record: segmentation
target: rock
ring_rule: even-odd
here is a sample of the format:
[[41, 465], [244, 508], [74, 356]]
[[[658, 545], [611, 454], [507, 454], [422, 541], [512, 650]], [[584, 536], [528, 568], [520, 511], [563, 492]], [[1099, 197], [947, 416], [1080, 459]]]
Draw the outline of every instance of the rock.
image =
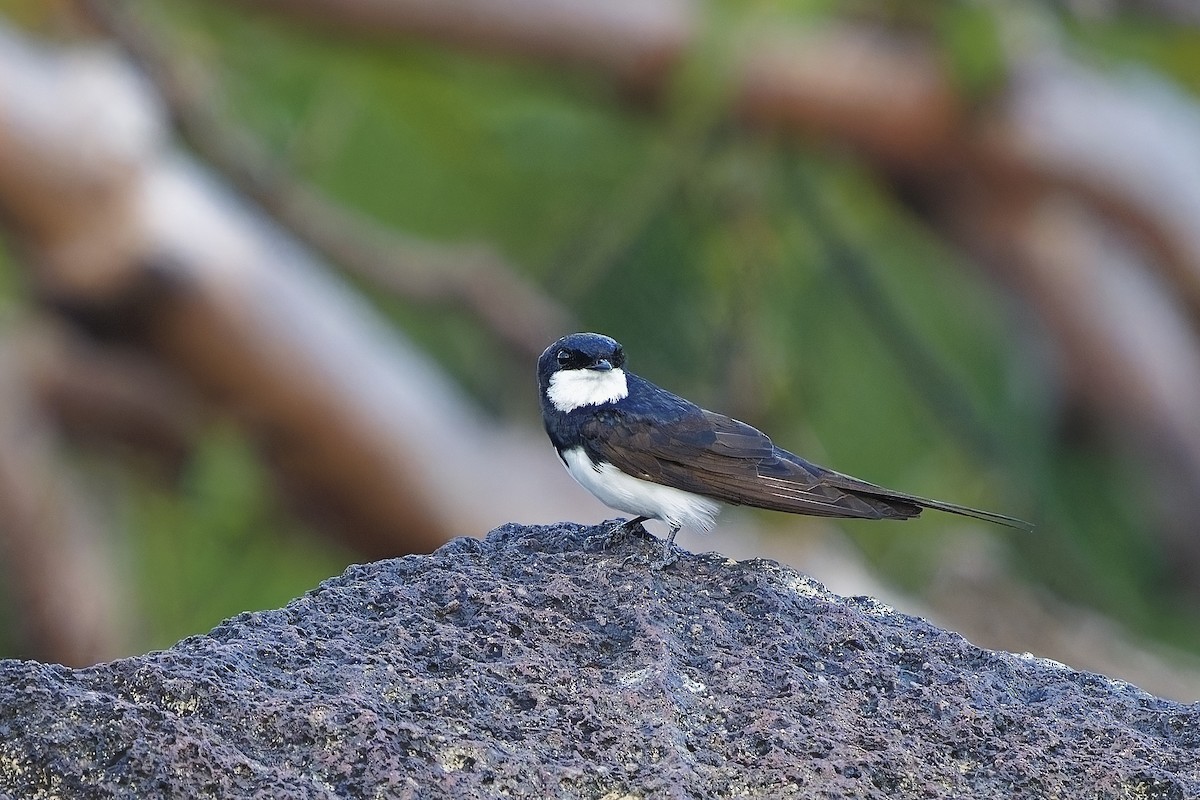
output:
[[0, 795], [70, 797], [699, 797], [1012, 798], [1017, 797], [1200, 798], [1200, 707], [1155, 698], [1130, 685], [1028, 656], [981, 650], [958, 636], [864, 598], [843, 599], [779, 563], [685, 554], [663, 571], [649, 567], [661, 545], [635, 536], [605, 546], [599, 529], [565, 524], [541, 527], [504, 526], [482, 540], [458, 539], [434, 553], [352, 567], [280, 610], [243, 614], [167, 650], [79, 670], [34, 662], [0, 661]]

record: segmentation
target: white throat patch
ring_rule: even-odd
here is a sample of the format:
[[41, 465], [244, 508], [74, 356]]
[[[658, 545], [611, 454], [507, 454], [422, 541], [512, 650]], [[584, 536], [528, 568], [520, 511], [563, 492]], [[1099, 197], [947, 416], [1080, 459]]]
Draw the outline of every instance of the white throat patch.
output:
[[547, 391], [547, 396], [555, 408], [560, 412], [566, 413], [586, 405], [597, 405], [622, 399], [629, 395], [626, 375], [622, 369], [614, 368], [606, 371], [586, 369], [562, 370], [551, 375]]

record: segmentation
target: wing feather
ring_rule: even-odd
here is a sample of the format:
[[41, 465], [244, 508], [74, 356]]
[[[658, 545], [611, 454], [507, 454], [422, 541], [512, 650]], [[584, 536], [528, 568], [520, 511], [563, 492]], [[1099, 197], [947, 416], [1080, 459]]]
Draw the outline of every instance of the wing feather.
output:
[[667, 421], [613, 413], [598, 415], [582, 426], [581, 434], [592, 458], [607, 461], [629, 475], [734, 504], [816, 516], [872, 519], [917, 517], [925, 507], [1031, 531], [1033, 525], [1015, 518], [955, 504], [898, 492], [815, 465], [777, 446], [764, 433], [744, 423], [681, 401], [679, 415]]
[[584, 425], [581, 432], [591, 457], [611, 463], [628, 474], [682, 490], [709, 496], [727, 503], [810, 515], [855, 518], [906, 518], [918, 515], [922, 507], [908, 498], [892, 497], [877, 487], [839, 484], [836, 474], [776, 447], [767, 435], [742, 422], [697, 408], [668, 422], [644, 420], [623, 415], [599, 415]]

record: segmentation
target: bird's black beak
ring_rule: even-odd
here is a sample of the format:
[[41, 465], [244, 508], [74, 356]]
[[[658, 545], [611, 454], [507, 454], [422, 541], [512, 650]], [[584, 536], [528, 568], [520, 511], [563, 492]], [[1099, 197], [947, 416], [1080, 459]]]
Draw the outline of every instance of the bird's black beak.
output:
[[605, 359], [599, 359], [588, 368], [590, 369], [600, 371], [608, 371], [612, 369], [612, 366], [609, 360]]

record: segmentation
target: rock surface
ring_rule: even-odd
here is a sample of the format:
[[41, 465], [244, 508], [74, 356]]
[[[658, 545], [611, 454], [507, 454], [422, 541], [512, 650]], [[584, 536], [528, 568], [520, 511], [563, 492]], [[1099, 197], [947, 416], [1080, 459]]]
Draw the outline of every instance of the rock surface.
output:
[[688, 555], [660, 572], [648, 567], [660, 545], [635, 536], [601, 547], [599, 527], [509, 525], [480, 540], [458, 539], [432, 554], [352, 567], [281, 610], [243, 614], [171, 649], [81, 670], [32, 662], [0, 661], [0, 797], [695, 797], [1016, 798], [1200, 798], [1200, 707], [1157, 699], [1132, 686], [1038, 659], [982, 650], [962, 638], [863, 598], [840, 599], [793, 570], [768, 561], [732, 562], [716, 554]]

